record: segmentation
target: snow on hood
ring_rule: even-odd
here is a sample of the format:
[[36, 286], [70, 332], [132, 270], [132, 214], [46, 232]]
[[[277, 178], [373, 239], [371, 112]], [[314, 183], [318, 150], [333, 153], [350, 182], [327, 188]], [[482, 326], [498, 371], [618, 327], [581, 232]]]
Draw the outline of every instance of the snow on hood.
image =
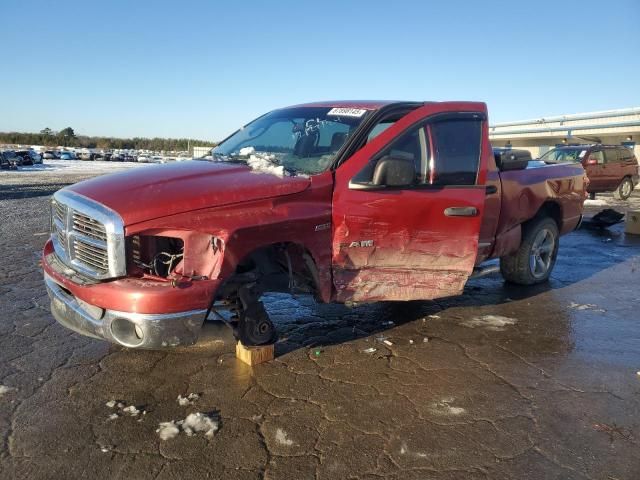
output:
[[175, 163], [151, 166], [99, 177], [84, 181], [67, 188], [96, 201], [119, 213], [126, 226], [149, 220], [196, 210], [270, 198], [302, 192], [310, 186], [310, 179], [302, 176], [284, 176], [269, 174], [253, 169], [247, 165], [205, 161], [188, 161]]
[[239, 156], [247, 157], [247, 163], [252, 170], [277, 175], [281, 177], [285, 175], [285, 170], [283, 166], [275, 164], [276, 156], [274, 155], [261, 152], [256, 152], [254, 147], [245, 147], [239, 150]]

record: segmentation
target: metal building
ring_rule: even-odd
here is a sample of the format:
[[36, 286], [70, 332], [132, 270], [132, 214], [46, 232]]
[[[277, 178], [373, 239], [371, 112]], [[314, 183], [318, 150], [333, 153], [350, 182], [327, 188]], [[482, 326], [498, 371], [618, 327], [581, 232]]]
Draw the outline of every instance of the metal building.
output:
[[490, 126], [489, 133], [492, 145], [498, 147], [510, 146], [530, 150], [534, 158], [538, 157], [550, 149], [560, 145], [593, 143], [614, 144], [622, 144], [634, 149], [636, 155], [640, 160], [640, 107], [548, 117], [531, 120], [526, 120], [495, 124]]

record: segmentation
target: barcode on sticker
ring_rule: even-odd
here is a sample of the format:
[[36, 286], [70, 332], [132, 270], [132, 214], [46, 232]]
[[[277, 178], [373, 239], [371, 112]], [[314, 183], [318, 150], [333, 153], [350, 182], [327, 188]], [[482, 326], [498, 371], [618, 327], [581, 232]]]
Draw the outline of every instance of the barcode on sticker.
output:
[[332, 108], [326, 115], [333, 116], [340, 116], [357, 117], [361, 117], [366, 113], [367, 109], [344, 108]]

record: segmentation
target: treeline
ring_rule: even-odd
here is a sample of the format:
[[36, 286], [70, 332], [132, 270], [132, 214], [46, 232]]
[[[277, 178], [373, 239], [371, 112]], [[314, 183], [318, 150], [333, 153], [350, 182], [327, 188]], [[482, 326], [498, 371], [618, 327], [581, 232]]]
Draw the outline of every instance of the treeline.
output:
[[54, 147], [60, 146], [82, 148], [113, 149], [139, 149], [157, 151], [187, 151], [189, 147], [199, 146], [208, 147], [216, 146], [215, 142], [182, 138], [177, 139], [171, 138], [145, 138], [139, 137], [127, 138], [100, 137], [76, 135], [72, 128], [68, 127], [58, 132], [54, 132], [49, 129], [45, 129], [39, 133], [28, 133], [14, 132], [0, 133], [0, 144], [39, 145]]

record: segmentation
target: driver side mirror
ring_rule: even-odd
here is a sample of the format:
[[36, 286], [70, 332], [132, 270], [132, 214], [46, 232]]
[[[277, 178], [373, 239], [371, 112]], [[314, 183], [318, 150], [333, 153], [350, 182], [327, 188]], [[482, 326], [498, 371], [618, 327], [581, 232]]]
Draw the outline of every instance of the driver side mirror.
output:
[[396, 154], [382, 156], [376, 163], [371, 177], [370, 169], [368, 176], [372, 180], [368, 181], [363, 178], [358, 179], [354, 178], [349, 185], [349, 189], [360, 190], [376, 190], [383, 189], [387, 187], [408, 187], [414, 185], [417, 173], [413, 156], [403, 156]]
[[415, 165], [413, 159], [409, 159], [397, 156], [383, 156], [377, 163], [373, 175], [372, 184], [376, 186], [389, 186], [393, 187], [410, 186], [415, 182], [416, 174]]

